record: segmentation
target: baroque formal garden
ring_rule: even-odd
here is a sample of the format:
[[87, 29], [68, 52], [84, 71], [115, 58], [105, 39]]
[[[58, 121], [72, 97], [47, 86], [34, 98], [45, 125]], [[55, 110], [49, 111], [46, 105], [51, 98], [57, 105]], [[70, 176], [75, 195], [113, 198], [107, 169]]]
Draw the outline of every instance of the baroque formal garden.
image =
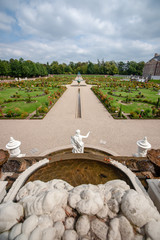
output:
[[[16, 138], [11, 137], [9, 142], [6, 146], [8, 152], [1, 149], [0, 174], [1, 179], [0, 210], [0, 239], [30, 240], [57, 239], [69, 240], [86, 239], [95, 239], [99, 240], [112, 239], [132, 240], [137, 239], [147, 239], [158, 240], [160, 226], [159, 203], [159, 197], [154, 198], [159, 190], [159, 163], [152, 157], [159, 154], [159, 150], [152, 150], [147, 153], [151, 146], [147, 141], [146, 137], [142, 140], [137, 141], [138, 153], [131, 157], [116, 154], [113, 150], [126, 149], [129, 145], [129, 153], [134, 142], [144, 134], [142, 127], [154, 125], [153, 129], [146, 127], [148, 135], [152, 140], [159, 139], [158, 130], [160, 122], [156, 120], [146, 121], [120, 121], [114, 120], [111, 116], [118, 119], [129, 118], [159, 118], [159, 83], [150, 82], [144, 83], [132, 82], [130, 79], [126, 80], [119, 77], [89, 75], [81, 77], [80, 75], [74, 76], [57, 75], [49, 78], [40, 78], [32, 80], [22, 80], [2, 82], [0, 86], [1, 108], [1, 128], [2, 136], [6, 134], [2, 131], [11, 131]], [[42, 150], [37, 156], [25, 156], [21, 154], [19, 148], [21, 141], [15, 139], [23, 140], [26, 145], [21, 151], [27, 154], [25, 149], [33, 147], [30, 152]], [[6, 118], [15, 119], [21, 118], [34, 119], [44, 119], [39, 121], [33, 120], [26, 121], [2, 120]], [[90, 130], [87, 135], [81, 135], [78, 129], [73, 137], [75, 127], [83, 132]], [[89, 138], [90, 145], [84, 145], [82, 138]], [[46, 118], [43, 117], [54, 106]], [[80, 115], [76, 114], [78, 109], [82, 111]], [[157, 146], [158, 140], [152, 145]], [[22, 131], [27, 129], [27, 135]], [[71, 144], [66, 146], [70, 139]], [[125, 128], [121, 129], [125, 122]], [[99, 146], [103, 143], [104, 147]], [[153, 192], [153, 183], [155, 191]]]
[[[98, 75], [84, 75], [87, 84], [93, 85], [92, 90], [110, 113], [115, 119], [145, 119], [160, 118], [160, 88], [159, 81], [139, 82], [130, 80], [126, 81], [121, 77], [106, 76]], [[63, 93], [66, 89], [65, 85], [70, 84], [75, 77], [75, 75], [54, 75], [56, 76], [45, 78], [38, 78], [34, 80], [23, 80], [3, 82], [0, 83], [0, 118], [22, 118], [35, 119], [39, 118], [42, 119], [47, 113]]]

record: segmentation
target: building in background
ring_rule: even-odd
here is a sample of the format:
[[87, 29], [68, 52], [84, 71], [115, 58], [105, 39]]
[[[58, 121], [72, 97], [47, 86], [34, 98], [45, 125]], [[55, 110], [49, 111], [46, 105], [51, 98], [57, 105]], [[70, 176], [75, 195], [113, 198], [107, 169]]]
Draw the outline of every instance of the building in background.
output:
[[148, 77], [150, 79], [160, 79], [160, 55], [156, 53], [155, 53], [154, 57], [145, 64], [143, 71], [143, 77], [146, 77], [144, 78]]

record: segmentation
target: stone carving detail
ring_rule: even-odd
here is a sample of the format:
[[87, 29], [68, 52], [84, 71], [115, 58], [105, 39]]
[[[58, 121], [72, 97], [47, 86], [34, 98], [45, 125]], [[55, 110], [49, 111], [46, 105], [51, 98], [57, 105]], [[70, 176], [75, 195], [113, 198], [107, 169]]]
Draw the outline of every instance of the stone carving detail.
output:
[[151, 203], [148, 201], [147, 201], [145, 196], [143, 195], [138, 194], [137, 192], [131, 189], [124, 195], [123, 200], [121, 205], [121, 209], [123, 213], [131, 223], [139, 227], [142, 227], [153, 219], [158, 220], [159, 218], [159, 214], [156, 208], [151, 207]]
[[6, 231], [10, 229], [16, 224], [17, 224], [19, 219], [22, 217], [23, 217], [23, 208], [21, 204], [20, 203], [6, 202], [8, 203], [1, 204], [0, 207], [0, 232], [2, 232]]
[[[159, 240], [160, 219], [160, 215], [150, 200], [143, 194], [141, 194], [132, 189], [122, 180], [116, 180], [110, 181], [105, 184], [100, 184], [96, 186], [91, 184], [85, 184], [75, 187], [62, 180], [55, 179], [46, 183], [39, 181], [29, 182], [20, 190], [16, 197], [17, 202], [14, 203], [10, 201], [0, 205], [0, 239], [11, 240], [23, 239], [30, 240], [38, 239], [39, 240], [51, 239], [64, 240], [76, 240], [80, 239], [85, 240], [98, 239], [103, 240], [110, 239], [121, 240], [146, 239], [146, 235], [149, 239]], [[108, 209], [102, 214], [104, 208]]]
[[77, 130], [76, 131], [75, 135], [71, 137], [71, 142], [73, 146], [73, 148], [72, 152], [75, 153], [84, 153], [84, 144], [82, 140], [84, 138], [88, 138], [89, 134], [91, 133], [89, 131], [88, 134], [85, 136], [80, 135], [80, 131], [79, 129]]

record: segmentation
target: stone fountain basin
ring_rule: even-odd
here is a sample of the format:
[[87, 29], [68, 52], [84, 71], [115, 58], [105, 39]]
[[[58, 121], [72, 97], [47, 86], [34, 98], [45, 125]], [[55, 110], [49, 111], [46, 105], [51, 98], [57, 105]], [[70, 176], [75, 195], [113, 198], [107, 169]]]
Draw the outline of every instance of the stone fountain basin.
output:
[[125, 181], [130, 187], [130, 188], [134, 188], [132, 183], [128, 176], [122, 171], [118, 168], [110, 163], [109, 159], [104, 157], [104, 158], [94, 154], [86, 154], [88, 153], [78, 154], [69, 153], [67, 154], [61, 154], [57, 156], [51, 154], [48, 156], [49, 162], [46, 166], [42, 167], [36, 171], [28, 178], [27, 182], [31, 181], [40, 180], [45, 182], [49, 181], [53, 179], [61, 179], [66, 181], [74, 187], [83, 184], [92, 184], [96, 185], [99, 184], [103, 184], [111, 180], [120, 179]]
[[71, 153], [71, 148], [67, 148], [48, 153], [48, 154], [43, 157], [32, 157], [36, 163], [27, 168], [24, 172], [20, 174], [13, 184], [4, 200], [4, 201], [13, 200], [15, 199], [17, 193], [23, 186], [27, 182], [39, 180], [43, 182], [47, 182], [55, 179], [59, 179], [63, 180], [67, 182], [74, 187], [84, 184], [94, 184], [92, 185], [104, 184], [109, 181], [118, 179], [126, 182], [130, 187], [138, 192], [146, 195], [146, 191], [139, 180], [133, 172], [122, 163], [119, 162], [112, 159], [112, 156], [101, 150], [91, 148], [91, 149], [88, 148], [86, 152], [82, 154], [77, 154]]

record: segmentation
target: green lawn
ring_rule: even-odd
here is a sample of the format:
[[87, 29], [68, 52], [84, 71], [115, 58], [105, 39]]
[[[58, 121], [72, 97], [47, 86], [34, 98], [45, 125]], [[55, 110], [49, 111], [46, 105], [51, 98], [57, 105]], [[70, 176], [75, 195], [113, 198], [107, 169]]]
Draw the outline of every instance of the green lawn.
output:
[[3, 100], [12, 99], [10, 98], [14, 99], [16, 98], [12, 98], [13, 95], [16, 95], [16, 92], [17, 94], [18, 92], [17, 96], [18, 94], [20, 97], [16, 99], [22, 99], [23, 99], [27, 97], [28, 95], [28, 93], [31, 97], [35, 97], [36, 95], [40, 95], [44, 93], [41, 89], [41, 91], [39, 90], [38, 90], [31, 92], [26, 92], [24, 89], [20, 90], [17, 88], [7, 88], [3, 90], [0, 90], [0, 101], [1, 103], [5, 101]]
[[158, 95], [160, 88], [158, 84], [153, 82], [143, 83], [128, 81], [120, 81], [120, 79], [112, 77], [99, 77], [99, 82], [94, 78], [89, 77], [87, 82], [96, 86], [92, 88], [94, 92], [112, 115], [116, 116], [116, 112], [120, 113], [120, 106], [123, 112], [130, 115], [133, 118], [160, 118], [160, 95]]
[[27, 103], [23, 101], [21, 102], [17, 102], [7, 103], [4, 109], [3, 110], [4, 114], [5, 113], [9, 112], [7, 111], [10, 110], [14, 111], [16, 109], [14, 108], [19, 108], [21, 112], [25, 112], [32, 113], [34, 110], [35, 112], [35, 109], [41, 105], [39, 102], [33, 103]]
[[[138, 96], [140, 91], [141, 93], [142, 94], [143, 94], [145, 98], [149, 100], [156, 101], [158, 100], [158, 97], [160, 97], [158, 94], [158, 91], [154, 91], [150, 89], [145, 89], [131, 90], [131, 93], [122, 91], [121, 92], [119, 88], [118, 91], [112, 92], [116, 94], [116, 95], [120, 95], [120, 93], [122, 97], [128, 97], [126, 96], [133, 98], [135, 98], [137, 94]], [[105, 90], [106, 94], [109, 90]], [[103, 88], [102, 91], [104, 91]]]
[[[131, 113], [130, 112], [138, 110], [141, 111], [142, 109], [145, 110], [149, 108], [150, 108], [150, 110], [152, 105], [144, 103], [137, 102], [133, 102], [126, 104], [119, 102], [120, 100], [120, 98], [113, 97], [114, 101], [113, 99], [113, 106], [114, 106], [118, 108], [119, 108], [122, 103], [122, 108], [123, 112], [127, 113]], [[121, 100], [123, 100], [122, 98]]]
[[[57, 100], [62, 94], [64, 92], [65, 88], [60, 86], [63, 82], [69, 83], [67, 82], [71, 80], [66, 79], [65, 81], [64, 77], [59, 81], [60, 79], [56, 77], [57, 78], [51, 78], [43, 80], [29, 81], [24, 81], [16, 83], [5, 83], [0, 85], [0, 117], [19, 118], [24, 118], [28, 115], [33, 112], [38, 108], [40, 112], [40, 116], [43, 112], [45, 114], [50, 108]], [[58, 81], [58, 85], [56, 82]]]
[[[29, 94], [31, 97], [31, 103], [26, 103], [26, 101], [20, 101], [5, 103], [1, 104], [2, 107], [4, 107], [4, 111], [2, 112], [6, 113], [9, 110], [14, 110], [15, 108], [19, 108], [22, 112], [26, 112], [30, 113], [34, 111], [36, 108], [40, 106], [44, 103], [48, 101], [48, 96], [52, 94], [57, 91], [58, 88], [56, 88], [49, 90], [50, 92], [49, 94], [42, 96], [38, 96], [36, 95], [40, 95], [45, 93], [43, 91], [25, 92], [21, 90], [22, 91], [18, 91], [18, 94], [22, 96], [17, 100], [27, 98]], [[12, 95], [16, 94], [17, 90], [18, 89], [12, 88], [14, 89], [4, 89], [4, 90], [0, 92], [0, 98], [1, 102], [5, 100], [10, 99], [15, 100], [15, 98], [11, 98]]]
[[[128, 113], [138, 110], [152, 109], [151, 107], [154, 105], [146, 103], [139, 102], [135, 101], [137, 102], [132, 101], [129, 103], [123, 103], [125, 100], [127, 96], [132, 99], [139, 95], [139, 92], [144, 95], [144, 98], [140, 98], [143, 100], [145, 99], [155, 101], [153, 102], [157, 102], [159, 95], [157, 95], [158, 91], [154, 91], [150, 89], [140, 89], [133, 91], [130, 92], [132, 93], [127, 92], [123, 92], [118, 89], [118, 91], [114, 91], [113, 94], [117, 95], [117, 96], [109, 95], [108, 92], [110, 92], [110, 88], [106, 88], [106, 90], [102, 89], [104, 88], [99, 88], [100, 92], [101, 90], [106, 96], [106, 94], [112, 97], [113, 99], [112, 105], [119, 108], [122, 103], [122, 106], [123, 112]], [[120, 93], [121, 95], [121, 97], [119, 97]]]
[[158, 80], [151, 80], [149, 81], [157, 84], [160, 84], [160, 79]]

